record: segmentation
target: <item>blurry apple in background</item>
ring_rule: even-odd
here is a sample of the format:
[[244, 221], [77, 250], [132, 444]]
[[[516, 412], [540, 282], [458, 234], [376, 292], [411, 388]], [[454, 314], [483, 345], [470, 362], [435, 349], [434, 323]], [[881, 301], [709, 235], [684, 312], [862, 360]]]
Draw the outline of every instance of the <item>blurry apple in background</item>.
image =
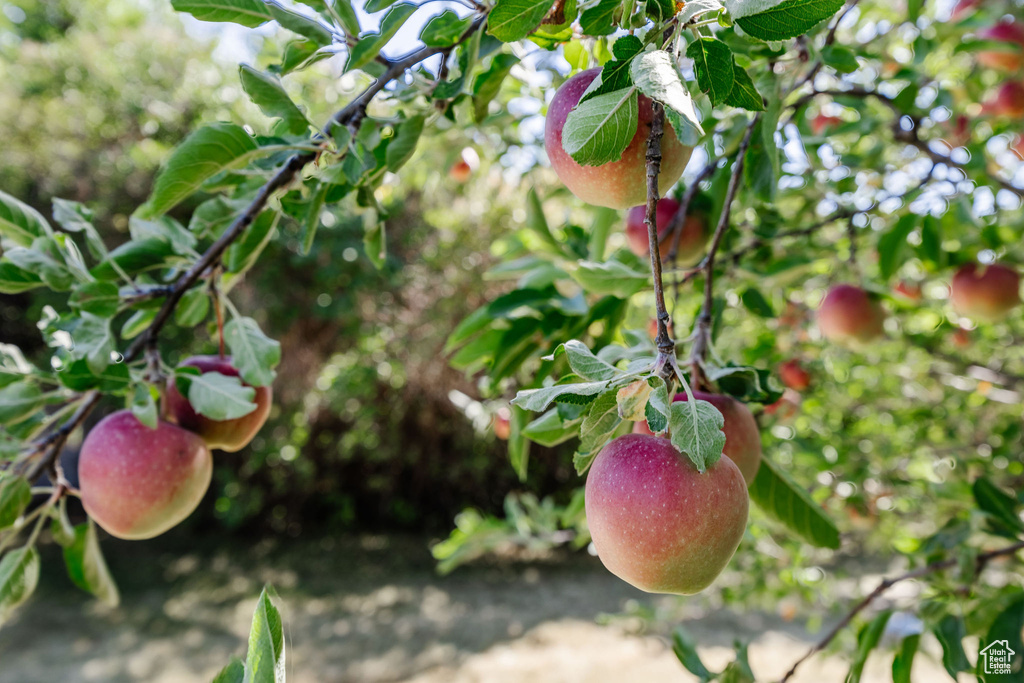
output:
[[155, 430], [143, 425], [130, 410], [120, 410], [104, 418], [86, 436], [82, 445], [78, 464], [79, 490], [84, 508], [91, 518], [112, 536], [128, 540], [148, 539], [163, 533], [181, 522], [195, 510], [208, 489], [212, 476], [212, 458], [208, 447], [198, 435], [167, 422], [159, 421]]
[[479, 157], [474, 149], [468, 147], [463, 149], [458, 160], [449, 168], [449, 177], [456, 182], [460, 183], [464, 183], [468, 182], [477, 168], [479, 168]]
[[493, 418], [492, 424], [494, 433], [497, 438], [504, 441], [509, 439], [511, 432], [511, 413], [510, 409], [506, 407], [502, 407], [496, 413]]
[[[168, 418], [180, 426], [201, 436], [210, 448], [231, 452], [236, 452], [246, 446], [260, 430], [269, 415], [273, 399], [271, 387], [256, 387], [253, 401], [257, 406], [255, 410], [239, 418], [223, 420], [214, 420], [199, 414], [193, 409], [187, 398], [180, 393], [172, 377], [169, 382], [165, 396]], [[199, 369], [201, 373], [215, 372], [230, 377], [238, 377], [239, 373], [229, 356], [195, 356], [185, 360], [179, 365]]]
[[791, 359], [781, 364], [779, 368], [779, 375], [782, 382], [788, 388], [798, 391], [804, 391], [810, 386], [811, 380], [811, 374], [805, 370], [797, 359]]
[[1016, 119], [1024, 117], [1024, 84], [1016, 81], [1008, 81], [1001, 85], [994, 96], [985, 102], [982, 108], [983, 113], [989, 115]]
[[968, 144], [971, 138], [970, 119], [965, 114], [961, 114], [946, 121], [942, 126], [943, 130], [942, 138], [951, 148], [962, 147]]
[[[619, 159], [597, 166], [580, 166], [563, 148], [563, 130], [567, 118], [602, 69], [596, 68], [580, 72], [566, 81], [556, 92], [548, 108], [545, 125], [544, 145], [551, 165], [558, 177], [575, 196], [589, 204], [617, 209], [626, 209], [646, 202], [646, 146], [653, 114], [651, 100], [641, 94], [638, 101], [639, 121], [636, 132]], [[693, 150], [679, 141], [670, 123], [665, 121], [665, 134], [662, 139], [662, 163], [659, 178], [659, 193], [665, 195], [681, 176]]]
[[844, 120], [838, 117], [826, 115], [822, 113], [818, 113], [811, 121], [810, 125], [812, 132], [816, 135], [820, 135], [832, 128], [836, 127], [844, 123]]
[[957, 22], [969, 15], [981, 4], [983, 0], [959, 0], [951, 12], [950, 21], [953, 22]]
[[[650, 318], [648, 325], [648, 333], [651, 340], [656, 340], [658, 332], [658, 320], [655, 318]], [[667, 324], [667, 330], [669, 337], [673, 339], [675, 338], [674, 331], [674, 327], [671, 321]]]
[[1019, 71], [1024, 64], [1024, 29], [1020, 23], [1012, 20], [999, 23], [979, 31], [976, 36], [981, 40], [1003, 43], [1003, 49], [979, 51], [976, 56], [979, 63], [985, 67], [1011, 72]]
[[788, 422], [795, 418], [800, 412], [801, 398], [799, 393], [791, 389], [787, 388], [780, 399], [774, 403], [765, 406], [764, 411], [765, 415], [771, 416], [778, 422], [783, 423]]
[[950, 299], [954, 309], [959, 314], [979, 321], [992, 322], [1002, 320], [1015, 307], [1020, 303], [1020, 277], [1014, 269], [1003, 264], [979, 265], [971, 263], [961, 267], [953, 276], [950, 289]]
[[[678, 240], [677, 258], [680, 264], [686, 266], [696, 263], [703, 254], [707, 236], [704, 218], [689, 213]], [[647, 256], [649, 252], [649, 238], [646, 222], [646, 206], [641, 205], [632, 208], [627, 213], [625, 230], [630, 249], [639, 256]], [[666, 234], [673, 217], [680, 208], [680, 203], [670, 197], [659, 200], [656, 209], [656, 223], [661, 254], [664, 259], [674, 239]]]
[[842, 283], [831, 288], [823, 299], [817, 311], [817, 318], [819, 329], [825, 338], [843, 345], [858, 346], [882, 336], [884, 330], [883, 325], [886, 315], [884, 310], [875, 297], [859, 287]]
[[905, 281], [900, 281], [894, 289], [895, 293], [910, 301], [917, 302], [922, 299], [922, 291], [919, 285]]

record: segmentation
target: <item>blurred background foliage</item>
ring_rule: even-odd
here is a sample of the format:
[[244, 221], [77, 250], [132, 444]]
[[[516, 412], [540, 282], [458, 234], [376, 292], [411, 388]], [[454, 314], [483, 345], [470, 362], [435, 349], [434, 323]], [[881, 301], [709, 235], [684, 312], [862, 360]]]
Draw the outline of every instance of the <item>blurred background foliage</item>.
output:
[[[969, 485], [981, 473], [1014, 491], [1024, 491], [1020, 391], [1024, 390], [1024, 327], [1018, 311], [1008, 322], [962, 331], [945, 298], [950, 267], [978, 256], [1023, 264], [1020, 200], [973, 185], [971, 177], [1022, 172], [1012, 147], [1020, 143], [1019, 117], [979, 117], [999, 79], [960, 48], [963, 31], [1000, 17], [1002, 5], [959, 26], [944, 20], [919, 29], [890, 30], [909, 10], [900, 3], [863, 3], [849, 45], [861, 63], [853, 84], [874, 85], [920, 119], [913, 133], [925, 140], [952, 139], [967, 168], [934, 167], [918, 146], [893, 142], [902, 120], [884, 101], [841, 96], [801, 107], [783, 130], [786, 155], [772, 209], [756, 193], [740, 208], [722, 251], [729, 272], [717, 281], [722, 303], [715, 351], [725, 359], [772, 370], [795, 357], [812, 373], [812, 388], [759, 412], [766, 455], [808, 489], [844, 532], [844, 557], [926, 552], [926, 543], [954, 543], [981, 528]], [[539, 247], [539, 235], [526, 192], [535, 187], [559, 249], [583, 251], [599, 215], [572, 201], [547, 168], [536, 165], [544, 104], [553, 92], [551, 66], [567, 70], [559, 55], [536, 48], [514, 69], [480, 128], [451, 125], [440, 135], [423, 138], [415, 160], [377, 194], [388, 209], [388, 258], [379, 270], [364, 254], [362, 214], [347, 200], [325, 218], [312, 254], [301, 256], [299, 226], [287, 225], [235, 296], [284, 347], [272, 420], [244, 453], [219, 456], [211, 498], [189, 522], [192, 531], [211, 526], [288, 535], [356, 529], [405, 529], [445, 536], [457, 512], [459, 528], [439, 553], [457, 562], [506, 545], [585, 544], [569, 444], [531, 450], [527, 480], [520, 484], [490, 419], [560, 340], [558, 334], [531, 336], [532, 347], [498, 383], [453, 369], [444, 342], [459, 320], [517, 286], [513, 270], [493, 268]], [[49, 215], [51, 196], [89, 203], [110, 245], [124, 238], [128, 215], [146, 196], [159, 161], [198, 123], [231, 119], [265, 132], [271, 125], [242, 95], [235, 70], [238, 51], [265, 67], [284, 49], [272, 31], [211, 34], [159, 1], [19, 2], [8, 3], [0, 20], [0, 186]], [[752, 507], [752, 524], [716, 599], [775, 609], [781, 594], [813, 604], [832, 604], [835, 586], [821, 569], [834, 555], [799, 542]], [[857, 354], [823, 344], [809, 314], [830, 283], [860, 279], [887, 299], [887, 340]], [[360, 84], [332, 58], [285, 80], [290, 92], [320, 122]], [[46, 295], [0, 296], [0, 339], [45, 357], [35, 325]], [[685, 338], [699, 305], [699, 280], [672, 292], [676, 336]], [[214, 348], [209, 333], [194, 338], [169, 329], [162, 339], [170, 361]], [[652, 307], [650, 294], [629, 296], [623, 325], [645, 337]], [[842, 206], [866, 210], [882, 198], [880, 209], [794, 237], [783, 233], [815, 223]], [[918, 216], [893, 257], [882, 240], [909, 205]], [[713, 174], [706, 188], [712, 225], [729, 169]], [[466, 148], [473, 167], [465, 182], [447, 173]], [[618, 215], [612, 217], [606, 253], [625, 246]], [[901, 279], [922, 288], [919, 302], [892, 293]], [[555, 272], [552, 284], [566, 298], [579, 293], [570, 279]], [[720, 154], [743, 129], [737, 127], [715, 143]], [[608, 331], [598, 324], [580, 335], [592, 341]], [[695, 176], [703, 160], [696, 154], [686, 177]], [[186, 219], [198, 199], [173, 212]], [[851, 83], [828, 71], [834, 85]], [[506, 499], [516, 489], [535, 495]]]

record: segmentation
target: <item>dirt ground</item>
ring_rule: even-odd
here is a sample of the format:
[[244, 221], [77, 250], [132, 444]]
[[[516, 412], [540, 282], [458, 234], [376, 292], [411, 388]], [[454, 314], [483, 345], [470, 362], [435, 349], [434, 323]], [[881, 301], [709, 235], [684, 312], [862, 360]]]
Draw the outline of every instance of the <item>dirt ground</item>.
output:
[[[419, 683], [614, 683], [692, 681], [673, 655], [666, 634], [682, 622], [697, 642], [706, 665], [718, 670], [731, 660], [733, 639], [750, 640], [750, 661], [758, 680], [776, 681], [813, 641], [798, 619], [788, 623], [773, 615], [711, 609], [706, 598], [679, 599], [646, 595], [609, 575], [596, 560], [581, 554], [545, 562], [492, 564], [461, 569], [446, 577], [437, 577], [423, 539], [395, 537], [359, 537], [279, 547], [271, 543], [215, 549], [172, 548], [158, 551], [141, 544], [107, 543], [110, 565], [122, 588], [122, 606], [112, 610], [95, 605], [70, 588], [52, 548], [44, 554], [44, 576], [38, 593], [0, 633], [0, 683], [120, 682], [174, 683], [210, 681], [232, 654], [243, 655], [255, 598], [266, 581], [276, 586], [286, 626], [288, 680], [295, 683], [380, 683], [400, 681]], [[805, 683], [841, 683], [849, 666], [840, 655], [812, 659], [793, 681]], [[915, 663], [915, 683], [950, 680], [932, 653], [919, 655]], [[891, 654], [873, 656], [862, 681], [890, 681]], [[628, 615], [653, 614], [651, 621]]]

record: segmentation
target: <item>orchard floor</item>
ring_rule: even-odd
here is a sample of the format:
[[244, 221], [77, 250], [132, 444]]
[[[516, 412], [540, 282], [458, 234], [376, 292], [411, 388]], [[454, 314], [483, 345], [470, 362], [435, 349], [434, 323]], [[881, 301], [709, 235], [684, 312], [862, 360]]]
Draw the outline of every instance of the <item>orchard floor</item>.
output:
[[[734, 638], [751, 641], [750, 662], [760, 681], [778, 680], [815, 637], [802, 629], [800, 618], [788, 623], [773, 614], [743, 614], [711, 607], [704, 597], [681, 600], [644, 595], [606, 573], [596, 560], [581, 554], [540, 562], [507, 562], [465, 567], [446, 577], [437, 577], [423, 539], [396, 537], [358, 537], [318, 543], [232, 545], [215, 549], [155, 549], [152, 544], [105, 543], [109, 561], [124, 594], [120, 608], [107, 609], [90, 602], [69, 586], [53, 548], [45, 549], [43, 577], [37, 594], [0, 633], [0, 683], [105, 682], [187, 683], [209, 681], [233, 654], [243, 654], [256, 595], [265, 581], [277, 587], [287, 633], [288, 680], [293, 683], [370, 683], [404, 681], [419, 683], [614, 683], [692, 681], [671, 652], [666, 635], [681, 621], [699, 643], [705, 664], [716, 670], [730, 660]], [[793, 681], [808, 683], [841, 683], [848, 665], [841, 656], [811, 659]], [[914, 670], [916, 682], [950, 680], [934, 656], [918, 655]], [[872, 657], [862, 681], [890, 681], [891, 654]]]

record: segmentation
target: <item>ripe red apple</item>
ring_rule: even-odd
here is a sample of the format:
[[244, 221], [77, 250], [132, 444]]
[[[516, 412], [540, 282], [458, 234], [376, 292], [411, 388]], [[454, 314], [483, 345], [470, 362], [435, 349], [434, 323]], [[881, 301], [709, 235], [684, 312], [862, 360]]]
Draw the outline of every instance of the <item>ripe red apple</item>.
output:
[[507, 408], [503, 407], [494, 415], [492, 423], [494, 433], [497, 438], [504, 441], [509, 439], [511, 432], [511, 411]]
[[985, 102], [982, 108], [983, 112], [989, 115], [1017, 119], [1024, 117], [1024, 84], [1016, 81], [1007, 81], [1000, 86], [994, 97]]
[[[707, 401], [717, 408], [722, 413], [724, 420], [723, 431], [726, 437], [724, 452], [739, 469], [748, 485], [753, 481], [760, 466], [762, 454], [760, 435], [756, 421], [746, 405], [730, 396], [697, 392], [693, 392], [697, 399]], [[634, 434], [653, 435], [646, 421], [634, 422]], [[679, 393], [674, 397], [673, 402], [684, 402], [688, 399], [686, 393]]]
[[113, 413], [100, 421], [87, 435], [81, 447], [78, 468], [80, 493], [85, 510], [93, 520], [114, 537], [129, 540], [152, 538], [177, 525], [195, 510], [208, 488], [212, 477], [212, 459], [209, 449], [199, 436], [167, 422], [160, 421], [155, 430], [143, 425], [128, 409]]
[[1024, 63], [1024, 29], [1019, 23], [1012, 21], [1006, 22], [1001, 22], [982, 30], [977, 33], [978, 39], [1004, 43], [1004, 49], [980, 51], [977, 55], [977, 59], [980, 64], [989, 68], [1013, 72], [1020, 70]]
[[[696, 262], [703, 253], [707, 237], [704, 220], [696, 215], [689, 214], [679, 236], [677, 258], [685, 266]], [[627, 213], [625, 230], [630, 249], [639, 256], [647, 256], [649, 252], [649, 241], [647, 227], [645, 223], [646, 205], [632, 207]], [[658, 237], [663, 257], [670, 246], [671, 238], [667, 237], [666, 233], [673, 217], [680, 208], [680, 203], [671, 198], [659, 199], [656, 209], [656, 221]]]
[[811, 120], [811, 130], [816, 135], [820, 135], [829, 129], [844, 123], [843, 119], [834, 116], [830, 116], [820, 113]]
[[459, 183], [464, 183], [468, 181], [472, 174], [472, 168], [469, 163], [462, 159], [460, 159], [452, 165], [449, 170], [449, 177], [453, 180]]
[[[566, 119], [601, 69], [597, 68], [580, 72], [565, 82], [558, 90], [548, 108], [545, 129], [545, 148], [553, 169], [560, 179], [576, 197], [590, 204], [623, 210], [646, 202], [646, 145], [652, 118], [652, 103], [645, 95], [639, 95], [639, 124], [636, 132], [620, 159], [597, 166], [580, 166], [565, 151], [562, 144], [562, 134]], [[689, 160], [693, 149], [680, 143], [668, 121], [661, 141], [662, 161], [659, 177], [659, 190], [663, 195], [680, 178]]]
[[958, 328], [952, 333], [951, 338], [954, 345], [960, 348], [967, 348], [970, 344], [970, 336], [967, 330], [962, 328]]
[[787, 422], [796, 417], [800, 409], [800, 398], [799, 394], [791, 389], [787, 389], [779, 400], [769, 405], [765, 406], [764, 413], [767, 415], [774, 416], [780, 422]]
[[922, 301], [922, 291], [919, 285], [905, 281], [900, 281], [894, 289], [895, 292], [904, 298], [914, 302]]
[[742, 474], [728, 456], [723, 456], [702, 475], [685, 455], [677, 451], [669, 440], [637, 434], [618, 437], [606, 445], [596, 457], [589, 471], [585, 489], [585, 508], [589, 528], [598, 556], [609, 571], [641, 590], [661, 593], [692, 594], [703, 590], [722, 572], [734, 553], [744, 533], [748, 512], [748, 497]]
[[1020, 303], [1020, 278], [1017, 272], [1010, 267], [999, 264], [980, 266], [972, 263], [962, 266], [954, 275], [951, 283], [950, 296], [953, 307], [960, 314], [979, 321], [994, 322], [1002, 319], [1015, 307]]
[[982, 3], [982, 0], [960, 0], [953, 9], [950, 18], [950, 22], [957, 22], [973, 11], [978, 6]]
[[[196, 413], [187, 399], [178, 390], [172, 378], [168, 385], [165, 397], [169, 418], [180, 426], [200, 435], [211, 449], [218, 449], [228, 452], [236, 452], [248, 444], [264, 424], [269, 414], [272, 403], [272, 390], [270, 386], [256, 387], [253, 401], [257, 407], [253, 412], [239, 418], [224, 420], [214, 420]], [[231, 357], [209, 356], [194, 356], [183, 361], [180, 365], [198, 368], [201, 373], [216, 372], [229, 377], [239, 376], [239, 372], [232, 364]]]
[[780, 379], [785, 386], [796, 391], [801, 391], [805, 390], [810, 386], [811, 380], [811, 375], [803, 368], [798, 360], [794, 359], [790, 359], [780, 365], [779, 370]]
[[855, 346], [863, 344], [882, 336], [885, 312], [878, 301], [864, 290], [853, 285], [841, 284], [831, 288], [822, 301], [817, 312], [817, 320], [819, 328], [825, 338], [841, 344]]

